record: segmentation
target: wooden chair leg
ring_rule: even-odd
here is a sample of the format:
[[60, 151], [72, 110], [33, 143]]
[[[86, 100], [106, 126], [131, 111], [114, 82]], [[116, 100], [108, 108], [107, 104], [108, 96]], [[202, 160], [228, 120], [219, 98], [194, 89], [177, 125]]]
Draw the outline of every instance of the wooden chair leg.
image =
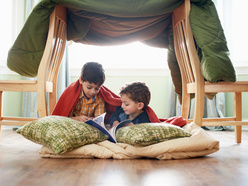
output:
[[37, 106], [38, 110], [39, 118], [46, 117], [48, 112], [47, 111], [47, 107], [46, 92], [44, 88], [42, 91], [41, 89], [38, 93], [37, 91]]
[[[242, 121], [242, 93], [240, 92], [235, 92], [234, 95], [234, 100], [235, 102], [234, 109], [235, 107], [234, 112], [234, 116], [236, 119], [236, 121]], [[242, 126], [235, 126], [235, 133], [236, 139], [236, 143], [241, 143], [242, 133]]]
[[55, 91], [56, 92], [49, 93], [49, 109], [50, 111], [49, 116], [51, 114], [56, 104], [57, 100], [57, 95], [56, 97], [57, 92]]
[[241, 143], [242, 133], [242, 126], [235, 126], [235, 131], [236, 143]]
[[190, 94], [188, 94], [184, 93], [182, 97], [182, 112], [181, 116], [186, 119], [188, 119], [190, 110]]
[[194, 114], [194, 118], [193, 120], [197, 125], [202, 126], [202, 122], [204, 113], [204, 109], [205, 99], [204, 101], [205, 96], [204, 91], [203, 93], [201, 89], [200, 91], [195, 93], [195, 99]]

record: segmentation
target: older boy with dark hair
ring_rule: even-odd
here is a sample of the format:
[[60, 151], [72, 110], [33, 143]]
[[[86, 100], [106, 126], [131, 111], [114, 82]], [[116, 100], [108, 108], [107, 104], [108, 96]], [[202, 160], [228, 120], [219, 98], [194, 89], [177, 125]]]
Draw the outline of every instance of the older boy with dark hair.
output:
[[102, 84], [104, 83], [105, 79], [105, 74], [101, 64], [100, 64], [96, 62], [88, 62], [83, 66], [79, 80], [79, 82], [82, 86], [81, 92], [79, 96], [79, 98], [74, 108], [70, 114], [70, 118], [80, 121], [84, 122], [88, 120], [98, 116], [104, 113], [105, 111], [105, 105], [104, 100], [100, 97], [98, 93]]

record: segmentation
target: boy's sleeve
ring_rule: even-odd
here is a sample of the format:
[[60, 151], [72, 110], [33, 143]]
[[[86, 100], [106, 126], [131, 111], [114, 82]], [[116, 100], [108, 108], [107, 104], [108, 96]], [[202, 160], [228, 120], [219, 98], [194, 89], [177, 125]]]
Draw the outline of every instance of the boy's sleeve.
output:
[[138, 119], [138, 123], [151, 123], [148, 115], [146, 111], [142, 112], [144, 113], [141, 113], [139, 118]]
[[122, 110], [121, 106], [117, 106], [116, 109], [117, 110], [113, 113], [111, 115], [108, 122], [111, 126], [113, 126], [113, 122], [115, 121], [119, 121], [120, 122], [119, 116], [122, 111]]

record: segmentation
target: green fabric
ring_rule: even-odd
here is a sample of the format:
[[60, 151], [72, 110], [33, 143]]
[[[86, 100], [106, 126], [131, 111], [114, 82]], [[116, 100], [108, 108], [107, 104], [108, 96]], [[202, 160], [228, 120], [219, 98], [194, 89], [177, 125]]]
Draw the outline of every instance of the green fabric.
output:
[[192, 135], [183, 129], [177, 126], [169, 124], [157, 123], [144, 123], [142, 124], [138, 124], [121, 128], [117, 130], [116, 135], [117, 142], [126, 143], [132, 145], [141, 146], [145, 146], [150, 145], [161, 142], [178, 138], [186, 137], [190, 137]]
[[[176, 7], [180, 6], [183, 0], [101, 0], [56, 0], [52, 1], [46, 0], [41, 0], [31, 13], [18, 37], [9, 52], [7, 64], [10, 69], [24, 76], [35, 77], [37, 74], [38, 67], [44, 50], [48, 28], [49, 16], [53, 9], [56, 3], [68, 8], [68, 13], [67, 22], [68, 20], [67, 38], [76, 42], [93, 45], [116, 45], [136, 41], [138, 40], [146, 44], [156, 47], [168, 48], [168, 63], [176, 92], [181, 94], [181, 77], [178, 65], [175, 57], [171, 24], [171, 13]], [[228, 81], [236, 81], [236, 76], [233, 66], [228, 56], [228, 50], [225, 37], [214, 5], [211, 0], [192, 0], [192, 10], [190, 16], [191, 25], [196, 42], [200, 49], [202, 58], [202, 72], [206, 80], [211, 82], [215, 82], [223, 80]]]
[[54, 8], [54, 4], [46, 2], [41, 1], [38, 6], [35, 7], [30, 15], [26, 21], [23, 27], [13, 45], [9, 51], [7, 61], [7, 66], [12, 70], [24, 76], [31, 77], [36, 77], [40, 61], [42, 57], [44, 50], [46, 42], [49, 24], [49, 17]]
[[108, 139], [108, 136], [103, 133], [94, 127], [89, 125], [66, 117], [58, 116], [48, 116], [31, 122], [18, 129], [17, 132], [22, 135], [26, 138], [34, 142], [51, 148], [54, 152], [58, 154], [67, 152], [76, 148], [84, 145], [89, 144], [100, 142]]
[[[199, 56], [201, 60], [201, 70], [205, 80], [214, 83], [220, 81], [227, 81], [236, 82], [236, 74], [233, 66], [231, 61], [229, 57], [229, 51], [227, 47], [226, 39], [214, 5], [212, 1], [205, 1], [191, 0], [191, 8], [190, 17], [189, 17], [192, 30], [194, 36], [196, 41]], [[170, 70], [173, 83], [175, 87], [175, 91], [178, 95], [180, 103], [182, 98], [182, 83], [180, 71], [175, 54], [174, 48], [172, 28], [169, 35], [168, 60], [168, 65]], [[209, 93], [205, 96], [212, 100], [216, 93]], [[192, 93], [191, 98], [195, 97]]]
[[204, 6], [200, 6], [196, 4], [191, 4], [190, 22], [192, 29], [193, 34], [195, 38], [196, 42], [202, 53], [201, 64], [201, 68], [203, 75], [207, 81], [214, 83], [221, 80], [234, 82], [236, 79], [235, 71], [231, 62], [229, 58], [229, 51], [227, 47], [226, 39], [219, 19], [215, 19], [218, 17], [217, 12], [214, 5], [212, 1], [208, 1]]

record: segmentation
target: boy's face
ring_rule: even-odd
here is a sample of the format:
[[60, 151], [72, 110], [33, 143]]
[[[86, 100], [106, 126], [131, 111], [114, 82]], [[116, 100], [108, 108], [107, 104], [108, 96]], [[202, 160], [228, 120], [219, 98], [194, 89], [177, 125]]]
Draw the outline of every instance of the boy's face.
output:
[[80, 82], [82, 85], [83, 91], [85, 96], [89, 99], [96, 95], [99, 91], [101, 86], [97, 85], [93, 83], [91, 83], [87, 81], [80, 81]]
[[125, 114], [130, 115], [134, 115], [142, 109], [144, 107], [141, 107], [141, 104], [137, 102], [135, 102], [128, 97], [128, 95], [124, 94], [121, 97], [122, 102], [122, 106], [121, 106], [123, 109], [125, 113]]

